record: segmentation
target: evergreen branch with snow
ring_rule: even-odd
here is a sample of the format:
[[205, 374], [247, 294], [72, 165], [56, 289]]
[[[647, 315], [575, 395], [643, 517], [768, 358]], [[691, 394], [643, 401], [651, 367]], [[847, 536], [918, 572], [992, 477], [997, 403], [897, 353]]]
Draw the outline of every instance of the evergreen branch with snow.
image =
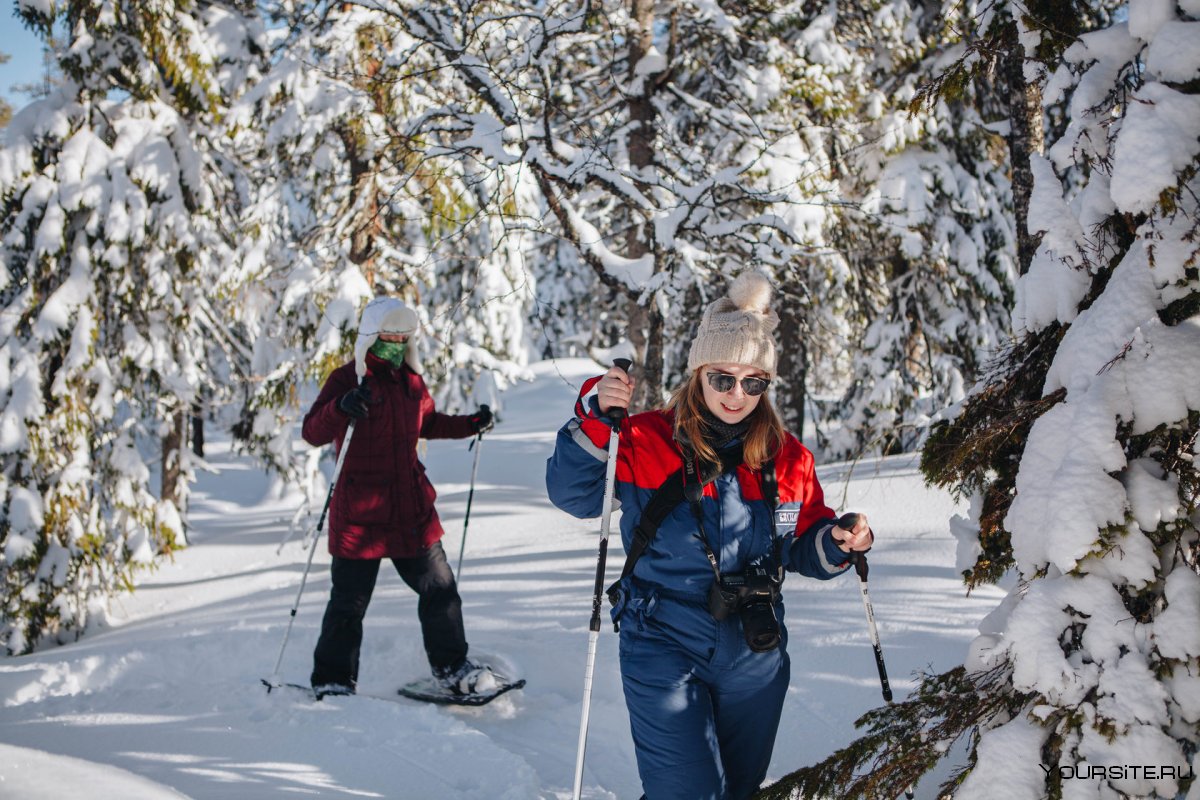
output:
[[1023, 451], [1031, 426], [1040, 416], [1067, 397], [1064, 389], [1042, 397], [1041, 385], [1063, 333], [1061, 326], [1051, 326], [1012, 343], [997, 355], [986, 381], [967, 399], [951, 419], [936, 423], [921, 452], [921, 470], [930, 484], [953, 489], [960, 497], [981, 496], [981, 503], [977, 519], [980, 550], [973, 564], [962, 573], [968, 588], [997, 581], [1014, 565], [1009, 534], [1003, 523], [1015, 493], [1015, 474], [1010, 465]]
[[[758, 791], [754, 800], [803, 800], [807, 798], [836, 798], [840, 800], [873, 800], [897, 797], [938, 764], [963, 736], [971, 737], [979, 729], [1012, 719], [1028, 707], [1030, 697], [1005, 690], [1008, 668], [1001, 666], [973, 675], [960, 666], [938, 675], [924, 674], [915, 692], [905, 700], [867, 712], [855, 722], [856, 728], [865, 728], [867, 733], [819, 763], [794, 772]], [[953, 774], [935, 793], [939, 798], [951, 794], [962, 778]]]

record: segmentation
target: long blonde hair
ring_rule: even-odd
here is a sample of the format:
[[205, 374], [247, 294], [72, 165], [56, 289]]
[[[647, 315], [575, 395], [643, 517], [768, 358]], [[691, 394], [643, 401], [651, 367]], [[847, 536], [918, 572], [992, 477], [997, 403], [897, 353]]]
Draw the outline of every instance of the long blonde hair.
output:
[[[703, 395], [704, 365], [693, 372], [688, 381], [673, 393], [665, 407], [674, 412], [674, 427], [676, 438], [689, 442], [696, 455], [703, 461], [715, 465], [721, 461], [716, 452], [706, 441], [704, 434], [707, 427], [703, 414], [707, 407]], [[750, 426], [744, 438], [743, 449], [743, 460], [751, 469], [760, 469], [765, 462], [775, 457], [781, 449], [785, 438], [785, 429], [765, 392], [749, 416]]]

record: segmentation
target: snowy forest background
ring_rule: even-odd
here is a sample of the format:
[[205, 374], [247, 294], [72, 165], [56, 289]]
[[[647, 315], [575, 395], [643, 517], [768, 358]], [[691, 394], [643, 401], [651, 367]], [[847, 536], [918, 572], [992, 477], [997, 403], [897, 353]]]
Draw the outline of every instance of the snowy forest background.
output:
[[[531, 361], [628, 353], [641, 371], [639, 407], [654, 405], [681, 377], [698, 312], [741, 270], [763, 270], [776, 285], [783, 354], [773, 396], [784, 418], [827, 461], [921, 450], [925, 478], [971, 499], [971, 519], [956, 519], [960, 567], [969, 588], [1016, 571], [1018, 582], [961, 668], [927, 678], [918, 693], [871, 719], [863, 740], [777, 787], [815, 793], [835, 780], [857, 797], [925, 772], [954, 738], [969, 733], [972, 765], [953, 780], [959, 797], [992, 796], [1014, 756], [1045, 763], [1192, 764], [1200, 737], [1200, 594], [1196, 456], [1200, 414], [1200, 0], [795, 0], [759, 0], [224, 2], [17, 0], [16, 13], [54, 46], [57, 79], [3, 128], [0, 161], [0, 576], [4, 645], [13, 655], [77, 637], [143, 569], [186, 544], [187, 504], [202, 424], [232, 430], [239, 447], [322, 503], [317, 451], [293, 447], [302, 391], [349, 355], [357, 313], [373, 293], [394, 293], [420, 309], [427, 376], [442, 410], [462, 410], [525, 378]], [[1104, 797], [1200, 795], [1191, 780], [1107, 782]], [[1012, 797], [1070, 796], [1051, 771], [1044, 785], [1014, 787]]]

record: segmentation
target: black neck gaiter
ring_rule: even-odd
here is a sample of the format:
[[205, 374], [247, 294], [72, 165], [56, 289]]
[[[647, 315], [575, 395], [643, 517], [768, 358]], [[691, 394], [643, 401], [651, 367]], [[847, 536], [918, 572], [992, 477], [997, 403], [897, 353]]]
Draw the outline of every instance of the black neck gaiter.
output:
[[701, 413], [705, 424], [704, 433], [704, 439], [714, 450], [719, 451], [725, 448], [735, 441], [742, 439], [750, 427], [749, 417], [737, 423], [725, 423], [705, 408]]

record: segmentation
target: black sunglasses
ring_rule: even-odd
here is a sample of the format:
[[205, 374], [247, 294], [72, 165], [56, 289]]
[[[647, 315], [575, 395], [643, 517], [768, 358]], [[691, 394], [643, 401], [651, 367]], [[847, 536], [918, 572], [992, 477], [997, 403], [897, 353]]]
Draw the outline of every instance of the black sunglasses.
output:
[[[720, 393], [728, 393], [733, 389], [738, 380], [735, 376], [726, 373], [714, 372], [708, 372], [706, 376], [709, 384], [714, 390]], [[770, 381], [764, 378], [748, 376], [741, 378], [740, 382], [744, 393], [748, 396], [758, 396], [764, 393], [768, 388]]]

